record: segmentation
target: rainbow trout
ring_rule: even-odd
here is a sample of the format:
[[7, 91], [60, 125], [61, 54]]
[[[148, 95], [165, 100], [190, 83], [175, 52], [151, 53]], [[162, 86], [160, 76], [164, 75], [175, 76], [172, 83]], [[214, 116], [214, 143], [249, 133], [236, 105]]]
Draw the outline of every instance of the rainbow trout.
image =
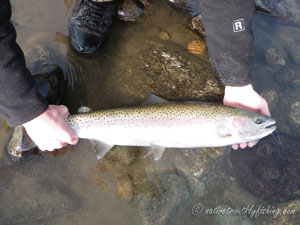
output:
[[[108, 151], [115, 145], [130, 146], [150, 146], [149, 150], [146, 156], [153, 153], [155, 160], [159, 160], [164, 152], [165, 148], [185, 148], [208, 147], [218, 147], [258, 140], [272, 133], [276, 129], [275, 125], [276, 121], [270, 117], [248, 111], [219, 104], [208, 104], [196, 102], [181, 103], [179, 102], [169, 102], [152, 95], [146, 104], [142, 106], [94, 111], [86, 110], [86, 107], [81, 107], [81, 114], [70, 115], [67, 120], [69, 125], [75, 132], [79, 138], [90, 139], [97, 154], [98, 159], [103, 158]], [[23, 151], [28, 150], [33, 147], [28, 144], [24, 144], [28, 139], [24, 138], [20, 139], [21, 135], [16, 131], [9, 145], [9, 152], [14, 155], [21, 155], [20, 152], [23, 145]], [[15, 129], [23, 132], [26, 129]]]
[[97, 158], [100, 159], [115, 145], [128, 146], [149, 146], [150, 148], [146, 156], [153, 153], [155, 160], [159, 160], [166, 148], [185, 148], [208, 147], [218, 147], [258, 140], [272, 133], [276, 129], [275, 125], [276, 121], [270, 117], [248, 111], [219, 104], [202, 104], [195, 102], [186, 103], [174, 102], [168, 102], [156, 97], [151, 97], [156, 99], [154, 104], [150, 104], [134, 107], [111, 109], [72, 115], [68, 117], [68, 122], [71, 128], [75, 131], [79, 138], [91, 139], [94, 144], [97, 154]]

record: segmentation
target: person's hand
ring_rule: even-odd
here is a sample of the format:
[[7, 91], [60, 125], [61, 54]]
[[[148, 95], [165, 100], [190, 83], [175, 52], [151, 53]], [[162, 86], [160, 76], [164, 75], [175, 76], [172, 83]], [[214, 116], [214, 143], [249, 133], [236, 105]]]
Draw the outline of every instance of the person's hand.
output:
[[[256, 92], [253, 88], [251, 84], [241, 87], [225, 86], [225, 92], [223, 100], [223, 104], [226, 105], [240, 108], [251, 111], [269, 116], [270, 116], [270, 112], [269, 110], [267, 101]], [[252, 147], [257, 144], [258, 141], [253, 141], [255, 142], [242, 143], [238, 145], [232, 145], [233, 150], [234, 149], [238, 149], [239, 147], [243, 149], [247, 147]]]
[[69, 114], [67, 107], [60, 105], [59, 106], [53, 105], [49, 105], [48, 109], [43, 113], [39, 116], [28, 122], [23, 125], [27, 132], [30, 137], [42, 151], [46, 150], [51, 151], [61, 148], [69, 144], [75, 145], [79, 141], [77, 136], [67, 123], [67, 118]]

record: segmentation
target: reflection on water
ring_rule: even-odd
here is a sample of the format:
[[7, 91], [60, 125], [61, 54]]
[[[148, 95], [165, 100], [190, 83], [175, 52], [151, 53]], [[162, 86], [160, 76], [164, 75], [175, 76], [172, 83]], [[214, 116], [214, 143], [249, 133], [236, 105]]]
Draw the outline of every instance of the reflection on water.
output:
[[64, 77], [68, 82], [68, 87], [72, 90], [74, 87], [75, 83], [81, 83], [82, 78], [84, 73], [84, 69], [83, 68], [84, 64], [77, 60], [78, 57], [74, 57], [75, 53], [70, 49], [69, 44], [68, 36], [64, 35], [60, 32], [56, 32], [54, 37], [53, 40], [57, 43], [64, 45], [64, 46], [67, 50], [66, 54], [66, 58], [64, 61], [65, 65], [62, 67], [64, 71]]
[[[103, 160], [98, 161], [88, 141], [82, 140], [75, 148], [69, 147], [53, 153], [30, 154], [18, 161], [11, 160], [4, 150], [8, 135], [8, 130], [1, 120], [0, 127], [1, 150], [0, 155], [0, 224], [194, 224], [296, 224], [299, 219], [299, 200], [271, 205], [278, 209], [295, 209], [298, 214], [280, 216], [262, 215], [257, 218], [244, 215], [208, 215], [204, 213], [192, 215], [192, 208], [199, 203], [204, 211], [215, 208], [224, 209], [228, 208], [241, 209], [250, 205], [267, 207], [269, 203], [254, 196], [241, 186], [231, 161], [219, 148], [205, 149], [169, 149], [157, 163], [151, 157], [143, 158], [146, 150], [142, 148], [115, 147]], [[180, 11], [175, 11], [163, 2], [154, 0], [144, 9], [144, 14], [136, 23], [132, 24], [116, 21], [110, 39], [102, 50], [92, 57], [82, 57], [75, 54], [70, 48], [68, 43], [67, 20], [73, 0], [56, 0], [50, 1], [30, 0], [28, 4], [13, 0], [14, 22], [18, 31], [18, 41], [25, 53], [29, 68], [35, 74], [51, 70], [57, 66], [62, 68], [67, 85], [64, 102], [74, 114], [79, 106], [85, 105], [95, 109], [99, 109], [138, 104], [152, 91], [171, 99], [198, 99], [206, 101], [220, 101], [223, 91], [213, 78], [206, 51], [199, 36], [187, 29], [186, 24], [188, 16]], [[299, 136], [300, 120], [299, 80], [298, 71], [300, 62], [298, 52], [300, 41], [299, 27], [280, 22], [275, 18], [257, 14], [254, 19], [255, 47], [255, 61], [253, 74], [255, 87], [269, 100], [271, 112], [278, 122], [279, 131]], [[269, 179], [267, 169], [261, 176]], [[182, 67], [174, 68], [174, 62]], [[162, 57], [161, 51], [170, 58]]]

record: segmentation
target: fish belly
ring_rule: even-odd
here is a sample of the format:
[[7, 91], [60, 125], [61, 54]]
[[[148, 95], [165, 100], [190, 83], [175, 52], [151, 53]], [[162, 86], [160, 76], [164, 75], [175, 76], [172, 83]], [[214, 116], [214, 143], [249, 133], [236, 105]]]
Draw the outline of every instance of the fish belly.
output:
[[172, 125], [172, 126], [163, 127], [155, 126], [138, 126], [134, 127], [130, 126], [115, 126], [111, 127], [91, 128], [82, 130], [77, 134], [81, 138], [92, 139], [97, 140], [110, 145], [133, 146], [143, 146], [158, 145], [172, 148], [185, 148], [208, 147], [215, 147], [229, 145], [236, 143], [234, 139], [230, 137], [225, 138], [219, 136], [217, 132], [213, 129], [204, 125], [200, 126], [191, 125], [181, 126]]

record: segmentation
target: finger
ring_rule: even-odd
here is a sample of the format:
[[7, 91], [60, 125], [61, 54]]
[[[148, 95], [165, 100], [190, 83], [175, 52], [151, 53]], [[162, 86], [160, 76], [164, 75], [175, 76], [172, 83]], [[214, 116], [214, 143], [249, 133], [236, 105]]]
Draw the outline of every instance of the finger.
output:
[[66, 106], [62, 105], [58, 105], [59, 109], [64, 113], [68, 113], [68, 108]]
[[70, 141], [69, 144], [74, 145], [76, 145], [79, 141], [78, 137], [74, 137], [71, 139], [71, 143]]
[[74, 136], [75, 137], [70, 137], [67, 142], [68, 144], [75, 145], [77, 144], [79, 140], [78, 137]]
[[248, 145], [248, 147], [252, 148], [253, 147], [259, 142], [257, 141], [252, 141], [254, 142], [249, 142]]
[[53, 147], [48, 146], [50, 145], [43, 145], [41, 146], [37, 145], [40, 150], [43, 151], [53, 151], [56, 149]]
[[62, 142], [67, 143], [73, 145], [77, 144], [78, 142], [78, 138], [74, 132], [70, 127], [66, 127], [64, 131], [58, 136], [58, 139]]
[[260, 112], [260, 113], [264, 115], [271, 116], [271, 114], [268, 108], [269, 107], [265, 107], [261, 109]]
[[232, 145], [232, 148], [235, 150], [239, 149], [238, 148], [238, 146], [239, 145], [236, 144]]
[[65, 143], [60, 141], [56, 139], [50, 139], [52, 140], [48, 140], [48, 142], [44, 142], [41, 144], [37, 144], [37, 145], [41, 151], [53, 151], [57, 149], [63, 148]]
[[62, 142], [61, 143], [62, 148], [68, 145], [68, 143]]
[[58, 105], [60, 106], [56, 106], [56, 108], [59, 112], [60, 115], [63, 115], [63, 118], [66, 119], [70, 113], [69, 112], [67, 107], [63, 105]]
[[239, 145], [241, 149], [245, 149], [246, 148], [248, 144], [246, 143], [242, 143]]

